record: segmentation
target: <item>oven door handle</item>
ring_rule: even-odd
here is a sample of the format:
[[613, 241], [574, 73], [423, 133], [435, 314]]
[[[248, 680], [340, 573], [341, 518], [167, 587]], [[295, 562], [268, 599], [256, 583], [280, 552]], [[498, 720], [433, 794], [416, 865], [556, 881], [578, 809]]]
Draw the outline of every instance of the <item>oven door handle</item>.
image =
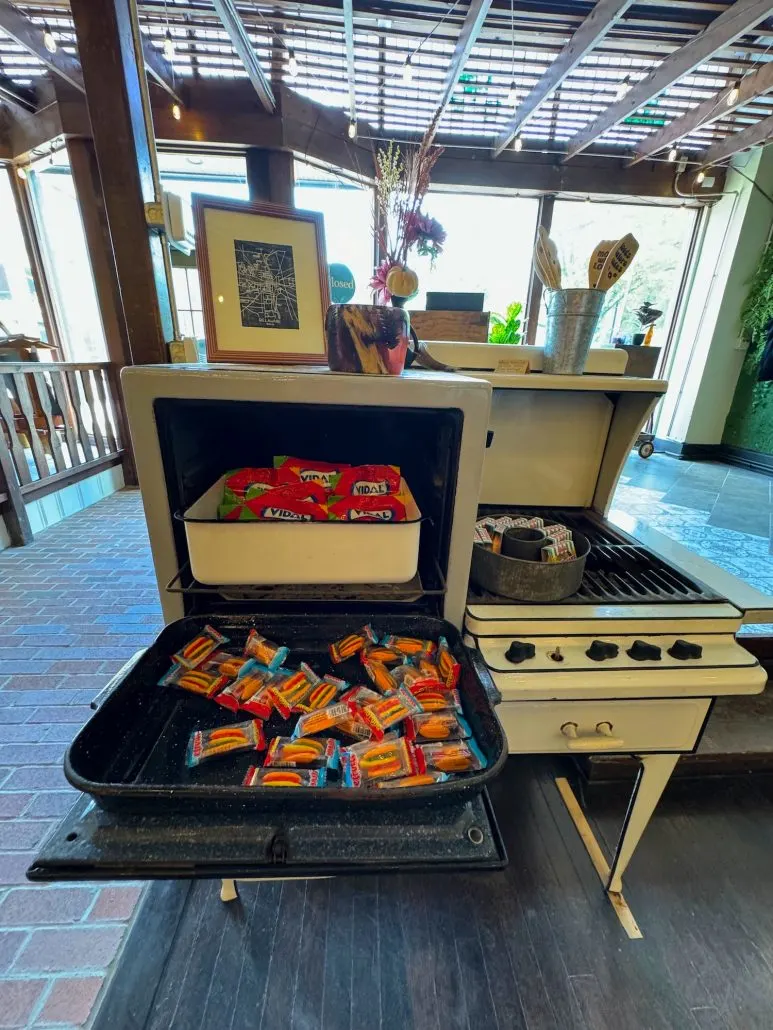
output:
[[623, 739], [612, 736], [613, 730], [612, 724], [607, 720], [598, 722], [594, 732], [586, 735], [579, 734], [577, 724], [573, 722], [566, 722], [560, 727], [560, 731], [567, 740], [567, 750], [578, 752], [598, 752], [608, 750], [617, 750], [623, 747], [625, 743]]
[[115, 674], [90, 703], [91, 710], [96, 710], [100, 708], [109, 697], [120, 685], [126, 678], [144, 654], [146, 649], [141, 649], [131, 657], [121, 669]]
[[469, 657], [476, 675], [482, 684], [488, 696], [490, 702], [494, 707], [502, 701], [502, 697], [501, 693], [494, 682], [490, 672], [480, 652], [475, 648], [469, 645], [465, 645]]

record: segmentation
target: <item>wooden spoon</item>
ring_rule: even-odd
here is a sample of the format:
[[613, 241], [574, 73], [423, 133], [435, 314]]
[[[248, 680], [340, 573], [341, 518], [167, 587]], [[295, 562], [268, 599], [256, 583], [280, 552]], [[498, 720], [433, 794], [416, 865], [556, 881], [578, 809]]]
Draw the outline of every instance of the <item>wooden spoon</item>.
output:
[[595, 248], [590, 258], [588, 268], [588, 282], [589, 288], [593, 289], [597, 288], [599, 277], [609, 254], [614, 247], [617, 241], [613, 240], [602, 240]]
[[540, 226], [538, 230], [535, 254], [541, 273], [540, 277], [545, 285], [552, 290], [559, 290], [561, 286], [561, 268], [555, 244], [550, 238], [544, 227]]
[[611, 287], [626, 271], [639, 249], [639, 243], [633, 235], [629, 233], [619, 240], [608, 256], [599, 277], [597, 288], [605, 291]]

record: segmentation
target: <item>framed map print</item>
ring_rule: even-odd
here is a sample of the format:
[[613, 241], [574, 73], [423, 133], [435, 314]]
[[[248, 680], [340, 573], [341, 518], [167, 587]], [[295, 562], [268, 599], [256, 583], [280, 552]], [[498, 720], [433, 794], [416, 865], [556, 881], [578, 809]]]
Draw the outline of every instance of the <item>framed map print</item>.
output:
[[235, 201], [194, 194], [193, 205], [196, 229], [196, 257], [200, 280], [208, 361], [235, 362], [326, 364], [324, 320], [329, 301], [329, 283], [325, 252], [323, 219], [321, 213], [296, 210], [272, 204]]

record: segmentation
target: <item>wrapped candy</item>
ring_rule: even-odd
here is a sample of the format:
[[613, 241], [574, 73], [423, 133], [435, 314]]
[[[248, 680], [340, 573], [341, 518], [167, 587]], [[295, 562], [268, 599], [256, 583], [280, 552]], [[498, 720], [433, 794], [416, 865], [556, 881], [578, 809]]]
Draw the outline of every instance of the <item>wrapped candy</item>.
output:
[[359, 633], [351, 634], [329, 645], [329, 652], [332, 660], [335, 664], [339, 664], [358, 653], [368, 644], [377, 644], [377, 637], [370, 626], [366, 625]]
[[324, 787], [326, 783], [326, 768], [310, 769], [276, 768], [263, 768], [252, 766], [248, 770], [242, 785], [246, 787]]
[[358, 497], [380, 495], [396, 494], [400, 492], [401, 482], [401, 473], [398, 467], [390, 465], [365, 465], [354, 466], [343, 471], [335, 485], [335, 490], [338, 495]]
[[349, 702], [340, 702], [300, 716], [293, 732], [293, 737], [312, 735], [328, 731], [351, 719], [358, 713], [357, 706]]
[[408, 518], [405, 505], [398, 495], [389, 495], [354, 497], [332, 497], [327, 508], [331, 518], [337, 520], [353, 522], [404, 522]]
[[228, 638], [222, 635], [210, 625], [205, 625], [201, 632], [179, 650], [176, 654], [172, 656], [172, 660], [178, 664], [190, 669], [198, 667], [219, 647], [227, 642]]
[[437, 655], [437, 667], [443, 682], [449, 689], [453, 689], [457, 686], [461, 671], [460, 663], [455, 659], [450, 649], [447, 641], [445, 637], [440, 637], [438, 644]]
[[379, 781], [412, 775], [419, 771], [416, 752], [408, 741], [394, 734], [390, 734], [378, 742], [365, 742], [343, 749], [341, 756], [344, 785], [348, 787], [369, 786]]
[[170, 670], [158, 681], [160, 686], [173, 685], [202, 696], [211, 698], [218, 694], [228, 681], [227, 677], [219, 675], [214, 672], [206, 672], [201, 669], [188, 669], [180, 665], [173, 665]]
[[478, 771], [486, 767], [486, 760], [474, 739], [447, 742], [440, 742], [421, 745], [417, 748], [423, 759], [424, 767], [428, 770], [436, 770], [449, 773], [458, 773]]
[[274, 461], [275, 468], [289, 470], [304, 482], [314, 481], [320, 484], [328, 490], [332, 489], [337, 483], [342, 472], [352, 466], [342, 463], [331, 463], [319, 461], [311, 461], [285, 456], [275, 456]]
[[247, 722], [205, 730], [197, 730], [191, 735], [188, 745], [186, 763], [189, 767], [194, 767], [202, 762], [212, 758], [252, 750], [263, 750], [266, 746], [261, 723], [256, 719]]
[[334, 769], [338, 767], [340, 746], [338, 742], [332, 738], [319, 739], [312, 737], [275, 737], [271, 742], [263, 766], [322, 768]]
[[457, 712], [449, 710], [422, 713], [406, 720], [404, 730], [406, 738], [418, 744], [437, 741], [466, 739], [472, 737], [472, 732], [466, 720]]
[[244, 653], [274, 672], [282, 666], [289, 653], [289, 649], [285, 646], [276, 645], [264, 637], [254, 628], [249, 631], [245, 646]]
[[392, 693], [387, 695], [360, 711], [360, 718], [372, 728], [374, 740], [382, 739], [387, 731], [412, 715], [419, 713], [423, 710], [420, 702], [411, 691], [404, 687], [399, 687]]
[[396, 788], [404, 788], [430, 786], [442, 782], [446, 781], [450, 778], [449, 774], [433, 770], [388, 780], [381, 780], [373, 785], [379, 789]]

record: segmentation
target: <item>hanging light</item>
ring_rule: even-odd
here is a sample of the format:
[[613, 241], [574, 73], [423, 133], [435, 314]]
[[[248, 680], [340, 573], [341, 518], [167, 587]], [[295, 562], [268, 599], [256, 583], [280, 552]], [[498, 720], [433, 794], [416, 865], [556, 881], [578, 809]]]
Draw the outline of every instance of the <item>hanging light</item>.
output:
[[175, 120], [180, 121], [182, 116], [182, 111], [181, 107], [177, 102], [172, 105], [171, 111], [172, 115]]
[[740, 80], [736, 80], [733, 84], [726, 97], [726, 103], [728, 107], [734, 106], [738, 101], [740, 94]]
[[53, 54], [57, 51], [58, 45], [48, 23], [44, 23], [43, 36], [43, 43], [46, 49], [49, 53]]
[[676, 147], [672, 147], [668, 154], [668, 161], [672, 163], [676, 161], [678, 154]]
[[627, 75], [617, 86], [614, 99], [618, 101], [622, 100], [630, 89], [630, 76]]
[[523, 141], [521, 136], [517, 135], [514, 140], [513, 147], [514, 151], [518, 152], [522, 151], [523, 145]]
[[349, 139], [354, 140], [357, 138], [357, 124], [355, 118], [351, 118], [348, 125], [347, 134]]
[[517, 95], [516, 84], [513, 79], [510, 84], [509, 90], [506, 96], [506, 104], [509, 106], [515, 106], [517, 99]]
[[17, 166], [16, 173], [19, 179], [23, 181], [27, 179], [27, 172], [25, 168], [21, 166]]
[[169, 61], [173, 60], [175, 56], [175, 45], [169, 28], [167, 27], [164, 39], [163, 50], [164, 57]]
[[402, 68], [402, 81], [406, 84], [410, 84], [413, 80], [413, 70], [411, 56], [407, 56]]
[[288, 74], [291, 79], [296, 79], [299, 73], [299, 63], [295, 54], [294, 50], [290, 49], [288, 52]]
[[706, 175], [705, 176], [705, 171], [701, 169], [698, 172], [695, 178], [695, 182], [699, 185], [703, 183], [705, 179]]

